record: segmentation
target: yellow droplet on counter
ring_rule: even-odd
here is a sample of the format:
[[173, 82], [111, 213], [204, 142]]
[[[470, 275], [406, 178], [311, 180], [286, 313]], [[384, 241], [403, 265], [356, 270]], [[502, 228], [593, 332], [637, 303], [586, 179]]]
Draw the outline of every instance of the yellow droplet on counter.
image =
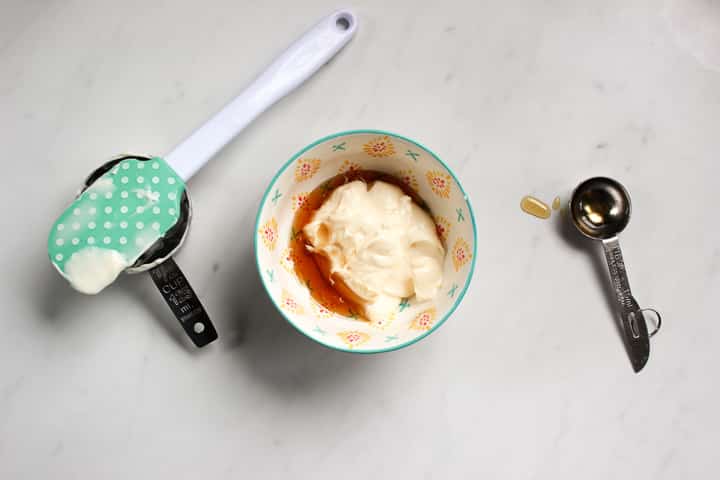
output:
[[520, 205], [522, 210], [527, 213], [536, 217], [543, 219], [549, 218], [551, 214], [551, 210], [549, 206], [540, 200], [534, 197], [528, 195], [522, 198]]
[[561, 200], [559, 196], [556, 196], [552, 203], [552, 209], [555, 210], [559, 210], [561, 205]]

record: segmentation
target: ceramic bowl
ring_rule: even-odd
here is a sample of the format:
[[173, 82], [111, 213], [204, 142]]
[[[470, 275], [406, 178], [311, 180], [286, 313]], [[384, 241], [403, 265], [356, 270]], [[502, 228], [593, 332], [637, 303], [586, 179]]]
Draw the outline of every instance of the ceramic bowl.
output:
[[[304, 148], [286, 162], [272, 180], [263, 197], [256, 220], [255, 249], [257, 267], [265, 289], [275, 305], [288, 322], [307, 337], [325, 346], [339, 350], [360, 353], [376, 353], [398, 349], [416, 342], [438, 329], [458, 306], [467, 290], [472, 276], [476, 254], [476, 227], [469, 199], [452, 171], [431, 151], [414, 141], [396, 134], [374, 130], [358, 130], [339, 133], [323, 138]], [[429, 207], [446, 250], [442, 288], [432, 301], [419, 302], [412, 298], [402, 300], [390, 317], [374, 324], [330, 312], [313, 300], [307, 287], [296, 276], [289, 246], [294, 215], [308, 194], [325, 181], [343, 171], [356, 168], [382, 171], [394, 175], [416, 190]]]

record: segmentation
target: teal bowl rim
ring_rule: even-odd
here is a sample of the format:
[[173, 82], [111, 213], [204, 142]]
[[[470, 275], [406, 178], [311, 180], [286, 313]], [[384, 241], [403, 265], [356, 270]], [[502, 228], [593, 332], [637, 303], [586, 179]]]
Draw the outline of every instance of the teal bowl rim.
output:
[[[440, 328], [454, 312], [466, 294], [473, 277], [477, 255], [477, 230], [473, 210], [468, 196], [452, 169], [431, 150], [418, 142], [398, 134], [382, 130], [368, 129], [359, 129], [344, 131], [326, 136], [310, 144], [299, 151], [294, 155], [279, 169], [270, 182], [259, 204], [253, 235], [256, 268], [262, 284], [268, 296], [278, 311], [285, 320], [304, 336], [328, 348], [339, 351], [358, 354], [368, 354], [383, 353], [398, 350], [409, 346], [421, 340]], [[469, 275], [462, 290], [451, 307], [440, 320], [428, 331], [404, 343], [380, 349], [368, 350], [356, 350], [326, 343], [308, 334], [287, 315], [276, 302], [265, 280], [259, 263], [258, 248], [258, 234], [263, 207], [277, 180], [283, 172], [307, 151], [322, 143], [334, 138], [356, 134], [378, 134], [397, 138], [415, 145], [431, 154], [451, 175], [463, 195], [472, 222], [473, 236], [473, 253]]]

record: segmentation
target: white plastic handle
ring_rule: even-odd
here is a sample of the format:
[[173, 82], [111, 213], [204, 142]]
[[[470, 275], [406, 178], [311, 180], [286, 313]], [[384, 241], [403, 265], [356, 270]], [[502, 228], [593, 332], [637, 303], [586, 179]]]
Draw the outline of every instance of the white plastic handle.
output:
[[350, 10], [340, 10], [328, 16], [306, 33], [269, 66], [248, 88], [200, 127], [168, 154], [164, 158], [175, 170], [181, 178], [187, 181], [211, 158], [259, 115], [310, 77], [336, 54], [354, 35], [357, 25], [356, 17]]

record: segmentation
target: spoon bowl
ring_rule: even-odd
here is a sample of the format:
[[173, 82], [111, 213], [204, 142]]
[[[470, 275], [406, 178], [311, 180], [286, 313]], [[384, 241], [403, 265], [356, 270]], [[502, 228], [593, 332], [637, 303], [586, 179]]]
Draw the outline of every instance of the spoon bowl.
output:
[[615, 237], [624, 230], [629, 222], [631, 214], [631, 201], [628, 192], [618, 181], [605, 177], [594, 177], [583, 182], [574, 190], [570, 202], [570, 209], [573, 222], [578, 230], [587, 237], [597, 240], [603, 240]]

